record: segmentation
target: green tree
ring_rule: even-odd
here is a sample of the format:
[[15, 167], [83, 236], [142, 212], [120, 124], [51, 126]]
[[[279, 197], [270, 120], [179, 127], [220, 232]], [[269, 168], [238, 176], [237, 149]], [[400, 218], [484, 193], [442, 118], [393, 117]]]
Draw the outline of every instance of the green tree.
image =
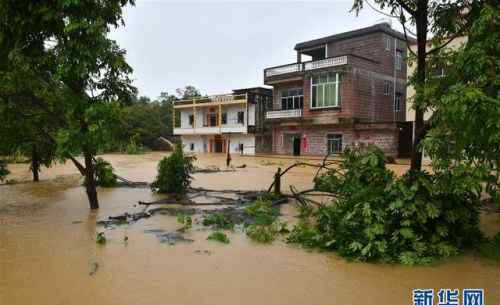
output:
[[445, 76], [438, 78], [430, 78], [425, 88], [434, 111], [431, 121], [431, 128], [424, 144], [425, 149], [432, 159], [433, 168], [437, 171], [447, 171], [451, 168], [464, 168], [473, 175], [485, 182], [486, 190], [497, 203], [500, 199], [499, 187], [500, 167], [500, 60], [500, 8], [486, 5], [468, 33], [468, 40], [466, 44], [457, 50], [444, 50], [434, 59], [433, 65], [445, 66]]
[[425, 87], [427, 76], [426, 70], [428, 59], [451, 42], [455, 38], [464, 34], [470, 25], [477, 11], [482, 6], [482, 1], [469, 1], [465, 0], [455, 1], [411, 0], [373, 0], [380, 10], [371, 5], [368, 0], [354, 0], [353, 9], [357, 14], [366, 3], [375, 10], [385, 15], [400, 21], [403, 27], [405, 36], [409, 30], [408, 26], [414, 26], [416, 30], [415, 34], [417, 42], [417, 51], [413, 52], [408, 46], [408, 49], [416, 59], [416, 72], [411, 82], [415, 88], [416, 94], [413, 105], [415, 110], [415, 135], [411, 157], [411, 170], [420, 172], [422, 165], [422, 152], [419, 145], [426, 135], [426, 128], [424, 124], [424, 111], [429, 108], [429, 102], [426, 98]]
[[[128, 103], [132, 95], [135, 91], [128, 76], [132, 70], [124, 58], [125, 51], [119, 48], [115, 41], [108, 38], [109, 30], [123, 23], [122, 7], [134, 1], [121, 0], [97, 1], [63, 0], [48, 2], [40, 2], [7, 0], [0, 3], [0, 18], [2, 26], [0, 32], [2, 63], [0, 74], [0, 94], [2, 101], [23, 100], [28, 105], [51, 116], [53, 122], [57, 122], [57, 130], [46, 133], [46, 137], [55, 142], [57, 155], [62, 159], [70, 159], [86, 179], [85, 185], [90, 207], [95, 210], [99, 207], [96, 189], [94, 156], [115, 134], [119, 121], [119, 103]], [[83, 164], [75, 157], [83, 154]]]
[[176, 93], [179, 99], [190, 99], [200, 97], [202, 96], [200, 91], [195, 87], [190, 85], [188, 85], [183, 88], [180, 88], [176, 89]]

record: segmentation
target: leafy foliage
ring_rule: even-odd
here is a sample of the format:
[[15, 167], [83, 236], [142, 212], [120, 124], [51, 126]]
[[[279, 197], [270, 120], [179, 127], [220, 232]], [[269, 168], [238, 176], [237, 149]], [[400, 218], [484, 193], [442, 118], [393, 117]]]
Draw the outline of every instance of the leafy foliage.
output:
[[192, 226], [192, 219], [190, 215], [187, 215], [183, 213], [179, 213], [177, 216], [177, 221], [183, 225], [183, 230], [187, 230], [191, 228]]
[[211, 226], [217, 229], [223, 229], [232, 230], [234, 227], [234, 223], [224, 214], [220, 212], [213, 212], [215, 213], [211, 213], [204, 217], [202, 224], [205, 226]]
[[446, 67], [446, 72], [444, 77], [430, 79], [426, 85], [426, 91], [434, 111], [431, 121], [431, 129], [423, 143], [423, 147], [432, 160], [433, 168], [438, 172], [447, 171], [451, 168], [459, 167], [470, 172], [484, 183], [484, 189], [500, 206], [500, 83], [498, 79], [500, 72], [499, 46], [500, 34], [498, 27], [500, 20], [500, 8], [485, 5], [469, 32], [467, 43], [456, 50], [443, 50], [432, 64]]
[[7, 165], [5, 160], [0, 159], [0, 181], [2, 181], [3, 182], [6, 176], [10, 173], [8, 169], [7, 170]]
[[314, 214], [314, 224], [303, 222], [295, 228], [289, 238], [290, 242], [298, 242], [306, 246], [316, 246], [326, 249], [337, 250], [340, 255], [359, 260], [377, 260], [389, 262], [398, 262], [411, 265], [428, 263], [435, 258], [447, 257], [455, 254], [466, 247], [474, 245], [482, 239], [479, 229], [479, 210], [480, 184], [465, 171], [454, 170], [433, 175], [423, 172], [418, 173], [410, 172], [400, 178], [395, 178], [390, 170], [385, 168], [385, 157], [377, 147], [352, 147], [345, 150], [345, 157], [339, 169], [334, 169], [316, 179], [316, 187], [320, 190], [336, 193], [336, 198], [330, 205], [319, 208]]
[[96, 185], [104, 187], [112, 187], [117, 185], [117, 181], [116, 177], [113, 172], [113, 168], [110, 163], [101, 158], [97, 158], [94, 167], [95, 165], [95, 177]]
[[180, 195], [185, 194], [190, 185], [192, 178], [191, 174], [193, 173], [194, 169], [193, 161], [195, 160], [195, 156], [185, 156], [182, 150], [182, 143], [177, 143], [173, 153], [169, 156], [163, 158], [158, 165], [158, 173], [155, 180], [151, 186], [152, 190], [159, 193], [172, 193]]
[[220, 242], [225, 244], [229, 244], [230, 243], [230, 239], [229, 238], [224, 232], [220, 231], [215, 231], [208, 236], [207, 240], [212, 240]]
[[260, 225], [268, 225], [272, 224], [275, 220], [279, 213], [278, 209], [272, 206], [272, 202], [264, 198], [260, 198], [248, 206], [244, 208], [244, 213], [248, 216], [253, 218], [253, 223]]
[[245, 229], [247, 236], [254, 241], [262, 243], [269, 243], [275, 240], [278, 234], [288, 233], [289, 231], [285, 222], [274, 221], [270, 224], [254, 224], [248, 225]]
[[97, 232], [96, 238], [96, 242], [97, 244], [101, 244], [101, 245], [105, 244], [107, 240], [106, 239], [105, 234], [104, 236], [104, 232], [99, 232], [98, 234]]
[[497, 233], [494, 237], [494, 238], [486, 242], [479, 246], [479, 252], [484, 256], [495, 260], [499, 260], [500, 262], [500, 233]]

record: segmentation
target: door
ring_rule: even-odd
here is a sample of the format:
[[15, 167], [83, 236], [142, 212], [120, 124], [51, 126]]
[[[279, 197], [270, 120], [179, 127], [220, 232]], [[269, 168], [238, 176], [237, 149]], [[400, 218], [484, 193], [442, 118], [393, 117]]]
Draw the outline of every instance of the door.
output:
[[215, 152], [218, 153], [222, 153], [223, 151], [223, 141], [221, 140], [215, 140]]
[[298, 156], [300, 155], [301, 145], [300, 137], [293, 137], [293, 155]]

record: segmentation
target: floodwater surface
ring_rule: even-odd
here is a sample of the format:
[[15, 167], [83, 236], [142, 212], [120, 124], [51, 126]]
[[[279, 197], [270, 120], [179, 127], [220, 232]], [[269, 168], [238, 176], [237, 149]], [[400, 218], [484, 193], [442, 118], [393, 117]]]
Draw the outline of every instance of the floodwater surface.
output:
[[[130, 224], [108, 229], [96, 224], [98, 220], [126, 212], [139, 212], [145, 208], [136, 202], [158, 199], [147, 189], [117, 188], [99, 190], [100, 210], [90, 211], [80, 178], [71, 164], [67, 163], [42, 171], [40, 183], [27, 182], [0, 186], [0, 305], [30, 304], [135, 305], [230, 305], [283, 304], [332, 305], [381, 304], [392, 305], [411, 304], [411, 292], [413, 288], [484, 288], [488, 305], [500, 304], [500, 263], [468, 254], [447, 260], [431, 267], [412, 267], [348, 262], [332, 253], [309, 251], [277, 241], [270, 245], [255, 244], [239, 231], [228, 233], [231, 243], [227, 245], [205, 240], [211, 232], [196, 225], [183, 236], [194, 241], [171, 245], [159, 242], [154, 232], [172, 232], [181, 227], [174, 216], [158, 215]], [[241, 157], [233, 156], [233, 165], [247, 165], [233, 172], [196, 174], [192, 185], [214, 189], [260, 190], [268, 187], [277, 168], [290, 164], [292, 160], [273, 158]], [[156, 172], [156, 163], [165, 154], [153, 153], [139, 156], [116, 155], [103, 156], [115, 166], [117, 174], [136, 181], [152, 181]], [[287, 190], [291, 184], [300, 189], [310, 188], [315, 169], [300, 167], [288, 174], [283, 183], [283, 189]], [[483, 215], [482, 223], [486, 231], [493, 233], [500, 229], [500, 218], [498, 214]], [[225, 156], [199, 156], [196, 166], [205, 167], [211, 165], [223, 167]], [[27, 165], [19, 164], [9, 167], [17, 181], [28, 180], [30, 176]], [[293, 220], [295, 212], [293, 206], [284, 206], [281, 211], [285, 219]], [[95, 241], [96, 232], [104, 232], [108, 243], [99, 246]], [[394, 166], [394, 171], [404, 171], [404, 166]]]

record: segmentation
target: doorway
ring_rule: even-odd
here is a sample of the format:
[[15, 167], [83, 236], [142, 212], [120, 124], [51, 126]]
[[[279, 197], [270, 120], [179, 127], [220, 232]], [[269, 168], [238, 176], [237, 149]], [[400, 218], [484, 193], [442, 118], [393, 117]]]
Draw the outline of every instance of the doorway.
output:
[[293, 138], [293, 154], [294, 156], [298, 156], [300, 155], [301, 145], [301, 138], [296, 136], [294, 137]]
[[224, 145], [223, 144], [224, 140], [219, 139], [215, 139], [215, 143], [214, 147], [215, 153], [221, 153], [225, 152], [223, 151], [223, 147]]

